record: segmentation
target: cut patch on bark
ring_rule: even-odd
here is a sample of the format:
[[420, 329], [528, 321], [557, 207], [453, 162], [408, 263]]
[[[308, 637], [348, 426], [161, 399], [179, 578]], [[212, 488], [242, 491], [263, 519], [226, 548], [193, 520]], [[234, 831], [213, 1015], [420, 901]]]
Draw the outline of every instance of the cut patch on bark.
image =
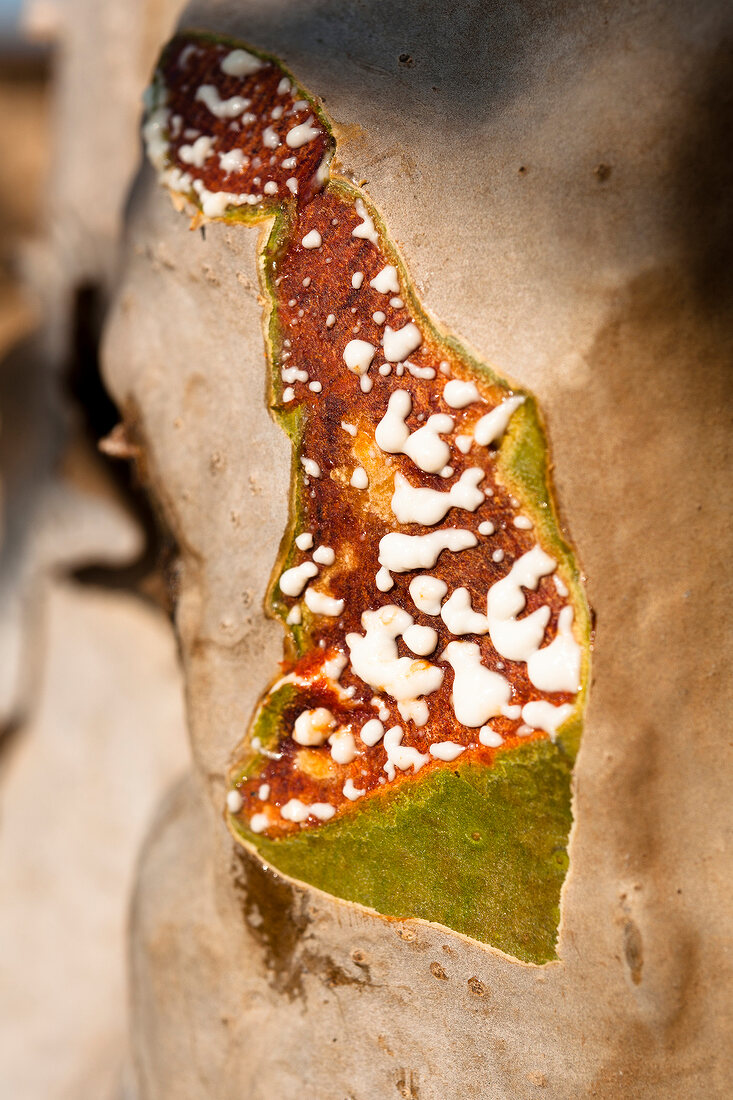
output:
[[268, 612], [280, 618], [287, 632], [282, 673], [265, 694], [237, 753], [227, 804], [232, 833], [281, 872], [388, 916], [432, 920], [532, 963], [553, 959], [570, 823], [570, 781], [588, 683], [590, 619], [576, 562], [556, 519], [544, 431], [534, 398], [478, 360], [426, 315], [386, 227], [363, 191], [329, 171], [335, 144], [328, 121], [312, 96], [275, 60], [244, 45], [212, 36], [184, 33], [166, 46], [147, 99], [144, 131], [149, 157], [179, 206], [192, 210], [195, 225], [212, 218], [232, 223], [271, 221], [271, 231], [259, 259], [268, 308], [267, 343], [272, 414], [293, 441], [292, 512], [267, 600]]

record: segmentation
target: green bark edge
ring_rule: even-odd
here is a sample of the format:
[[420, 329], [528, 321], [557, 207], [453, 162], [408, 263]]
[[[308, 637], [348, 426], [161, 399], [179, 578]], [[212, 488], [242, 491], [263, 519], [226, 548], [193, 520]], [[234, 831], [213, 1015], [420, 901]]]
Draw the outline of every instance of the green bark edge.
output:
[[389, 918], [419, 918], [438, 923], [528, 963], [542, 964], [555, 959], [561, 890], [568, 866], [567, 839], [571, 824], [571, 760], [559, 747], [548, 741], [536, 741], [499, 755], [491, 769], [472, 763], [431, 770], [423, 780], [404, 781], [328, 824], [278, 840], [256, 837], [230, 819], [241, 840], [254, 845], [264, 860], [283, 873], [336, 896], [370, 908]]

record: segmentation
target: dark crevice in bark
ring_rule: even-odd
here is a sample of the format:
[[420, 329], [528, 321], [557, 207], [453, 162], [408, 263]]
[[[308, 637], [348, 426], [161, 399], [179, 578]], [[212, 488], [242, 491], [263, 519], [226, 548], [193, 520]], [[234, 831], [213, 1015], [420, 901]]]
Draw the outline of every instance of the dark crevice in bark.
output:
[[124, 504], [135, 517], [144, 534], [144, 549], [136, 560], [125, 566], [95, 564], [83, 565], [70, 574], [80, 583], [115, 590], [129, 590], [170, 610], [173, 600], [171, 573], [178, 552], [175, 541], [154, 510], [141, 478], [138, 462], [112, 457], [99, 448], [100, 442], [112, 434], [124, 418], [106, 390], [101, 374], [99, 348], [106, 312], [106, 298], [100, 283], [89, 281], [77, 286], [73, 300], [69, 357], [65, 375], [65, 385], [83, 439], [97, 451], [97, 460], [111, 479]]

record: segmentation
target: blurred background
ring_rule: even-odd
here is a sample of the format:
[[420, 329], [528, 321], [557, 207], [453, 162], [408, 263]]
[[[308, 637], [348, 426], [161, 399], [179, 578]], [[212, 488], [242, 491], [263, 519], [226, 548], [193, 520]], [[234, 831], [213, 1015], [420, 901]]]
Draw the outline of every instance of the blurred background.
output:
[[138, 128], [140, 96], [157, 51], [176, 15], [177, 3], [133, 0], [117, 5], [91, 0], [0, 0], [0, 917], [0, 1096], [14, 1100], [118, 1097], [125, 1094], [126, 1014], [125, 931], [135, 864], [158, 800], [187, 764], [181, 681], [170, 623], [171, 545], [149, 508], [134, 467], [134, 454], [115, 430], [120, 416], [104, 392], [97, 367], [101, 326], [112, 281], [125, 200], [139, 157]]

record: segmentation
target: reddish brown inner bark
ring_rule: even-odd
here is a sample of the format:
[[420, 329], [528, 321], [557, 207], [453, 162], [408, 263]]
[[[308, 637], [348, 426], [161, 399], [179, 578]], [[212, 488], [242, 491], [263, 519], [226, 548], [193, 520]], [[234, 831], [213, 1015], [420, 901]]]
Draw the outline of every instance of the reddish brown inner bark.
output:
[[[349, 653], [344, 638], [350, 632], [362, 633], [361, 612], [394, 603], [439, 634], [438, 644], [427, 660], [438, 662], [443, 648], [454, 639], [440, 617], [423, 614], [414, 605], [407, 586], [422, 571], [446, 581], [449, 593], [461, 585], [469, 590], [473, 610], [485, 613], [487, 592], [537, 540], [535, 533], [512, 526], [521, 506], [494, 477], [494, 451], [474, 444], [465, 456], [453, 442], [507, 395], [488, 385], [411, 313], [405, 285], [400, 306], [368, 284], [392, 258], [381, 248], [352, 234], [361, 221], [352, 196], [331, 184], [322, 189], [315, 182], [317, 168], [331, 142], [326, 132], [295, 151], [283, 143], [288, 130], [314, 113], [309, 105], [294, 108], [295, 93], [278, 91], [283, 72], [271, 62], [246, 78], [227, 77], [219, 66], [232, 47], [194, 40], [197, 50], [180, 57], [191, 41], [182, 36], [168, 47], [162, 68], [176, 135], [171, 138], [171, 163], [201, 180], [209, 191], [260, 192], [269, 179], [277, 185], [277, 194], [263, 197], [256, 209], [260, 214], [287, 201], [291, 212], [291, 233], [270, 267], [281, 340], [272, 348], [276, 402], [283, 410], [302, 409], [302, 455], [319, 463], [320, 477], [305, 477], [298, 530], [312, 533], [314, 548], [322, 544], [335, 550], [335, 564], [321, 567], [312, 586], [346, 602], [339, 618], [303, 615], [311, 647], [301, 658], [285, 661], [283, 671], [314, 679], [297, 687], [297, 699], [284, 712], [276, 758], [262, 759], [255, 775], [240, 782], [243, 821], [262, 810], [260, 784], [269, 784], [268, 805], [279, 808], [291, 798], [332, 804], [338, 812], [356, 806], [341, 793], [346, 778], [369, 793], [384, 789], [386, 751], [381, 743], [371, 748], [359, 741], [358, 732], [377, 712], [371, 702], [376, 693], [346, 666], [339, 686], [353, 693], [348, 700], [318, 674], [325, 656]], [[374, 442], [374, 433], [396, 389], [407, 390], [413, 402], [407, 424], [413, 432], [433, 413], [449, 413], [456, 425], [450, 436], [452, 476], [448, 479], [419, 470], [407, 456], [382, 454]], [[422, 729], [401, 717], [393, 700], [379, 696], [390, 715], [383, 726], [401, 725], [404, 744], [425, 753], [431, 744], [448, 740], [470, 747], [461, 755], [490, 764], [496, 754], [529, 739], [518, 735], [522, 719], [491, 718], [491, 727], [505, 739], [499, 750], [478, 744], [478, 731], [457, 723], [451, 703], [452, 669], [445, 662], [443, 685], [428, 697], [429, 721]], [[484, 519], [495, 524], [495, 534], [478, 537], [478, 546], [455, 553], [443, 551], [434, 567], [393, 575], [394, 587], [386, 594], [375, 589], [380, 539], [392, 530], [414, 535], [449, 526], [476, 530]], [[479, 487], [492, 492], [474, 513], [452, 508], [438, 525], [399, 525], [389, 507], [394, 472], [400, 471], [412, 485], [446, 491], [466, 468], [478, 466], [486, 473]], [[327, 706], [339, 725], [351, 728], [360, 752], [350, 765], [332, 762], [329, 744], [305, 749], [291, 740], [292, 725], [301, 710]], [[372, 319], [381, 310], [394, 330], [414, 320], [422, 330], [423, 343], [408, 359], [417, 366], [435, 368], [436, 381], [378, 373], [383, 326]], [[529, 682], [526, 663], [502, 659], [487, 636], [463, 635], [460, 640], [478, 643], [483, 664], [507, 677], [513, 688], [512, 705], [548, 697]], [[214, 137], [216, 154], [240, 147], [250, 161], [240, 173], [224, 175], [214, 155], [199, 169], [180, 160], [180, 147], [202, 135]], [[194, 95], [202, 84], [215, 84], [222, 99], [239, 94], [249, 99], [257, 120], [246, 127], [216, 117]], [[364, 339], [379, 350], [369, 372], [372, 392], [362, 393], [358, 376], [346, 368], [342, 352], [351, 339]], [[555, 636], [559, 609], [566, 604], [549, 576], [533, 591], [526, 591], [526, 615], [544, 604], [552, 610], [544, 644]], [[441, 394], [447, 376], [475, 381], [482, 400], [463, 409], [449, 408]], [[307, 371], [308, 382], [293, 381], [293, 400], [284, 401], [283, 367]], [[358, 490], [348, 483], [356, 465], [365, 465], [371, 478], [369, 490]], [[276, 837], [302, 828], [277, 816], [267, 832]], [[271, 125], [283, 144], [273, 150], [263, 148], [264, 127]], [[317, 229], [323, 244], [314, 250], [303, 246], [303, 237]], [[557, 692], [550, 697], [554, 705], [574, 701], [574, 695]], [[294, 551], [290, 565], [310, 559], [313, 551]], [[412, 772], [398, 772], [389, 787], [412, 780]], [[397, 639], [399, 655], [415, 658], [401, 638]], [[297, 201], [284, 181], [298, 179]], [[341, 425], [343, 421], [358, 428], [356, 441]], [[360, 289], [352, 287], [353, 274], [364, 273]], [[452, 765], [433, 759], [423, 770]], [[288, 607], [303, 601], [277, 595]], [[273, 107], [283, 106], [282, 117], [272, 120]], [[503, 561], [494, 562], [491, 552], [503, 550]], [[321, 393], [308, 389], [311, 381], [321, 383]], [[297, 163], [283, 169], [283, 161], [294, 157]], [[325, 323], [329, 314], [336, 316], [332, 328]], [[535, 730], [529, 738], [548, 736]]]

